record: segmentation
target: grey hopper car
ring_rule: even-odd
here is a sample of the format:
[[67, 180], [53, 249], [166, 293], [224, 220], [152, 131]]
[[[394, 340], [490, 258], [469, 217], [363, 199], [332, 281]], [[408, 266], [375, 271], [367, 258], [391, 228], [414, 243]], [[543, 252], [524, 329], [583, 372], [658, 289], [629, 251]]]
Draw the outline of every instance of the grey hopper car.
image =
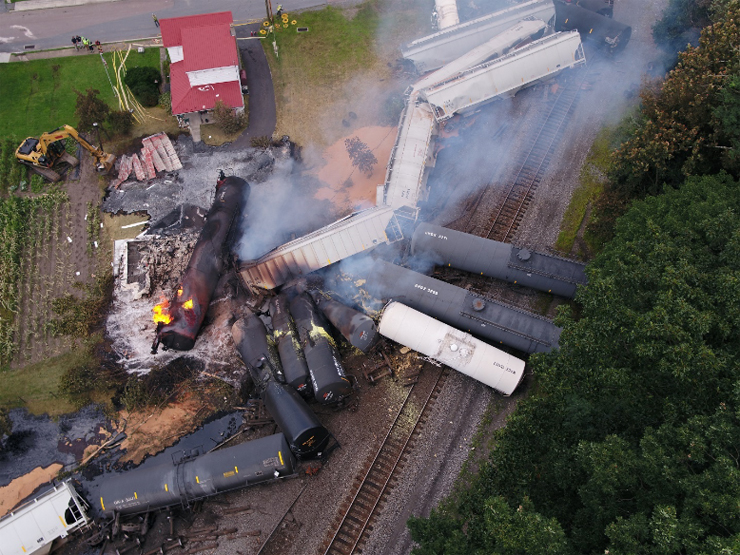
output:
[[380, 333], [384, 336], [421, 353], [485, 384], [506, 396], [511, 395], [519, 384], [524, 374], [525, 362], [519, 359], [479, 340], [466, 333], [449, 326], [398, 302], [391, 302], [384, 308], [379, 325]]
[[577, 285], [586, 285], [585, 265], [558, 257], [515, 247], [509, 244], [490, 240], [422, 222], [413, 234], [411, 250], [415, 257], [426, 259], [438, 265], [449, 266], [466, 271], [495, 278], [547, 292], [571, 298], [576, 294]]
[[616, 53], [624, 49], [630, 40], [631, 34], [631, 27], [574, 3], [566, 3], [559, 0], [554, 1], [556, 16], [556, 31], [567, 31], [578, 30], [584, 42], [593, 41], [597, 47], [606, 49], [607, 51]]
[[290, 303], [290, 311], [293, 316], [309, 369], [316, 400], [324, 405], [338, 402], [352, 393], [352, 385], [347, 377], [343, 367], [333, 339], [327, 328], [327, 324], [321, 316], [309, 294], [304, 293], [295, 297]]
[[385, 300], [395, 300], [443, 322], [457, 329], [463, 330], [485, 340], [509, 346], [525, 353], [548, 352], [556, 348], [562, 330], [546, 319], [507, 305], [474, 294], [464, 289], [378, 259], [368, 277], [364, 287], [372, 295]]
[[297, 461], [290, 451], [282, 433], [273, 435], [197, 456], [187, 456], [178, 461], [147, 468], [135, 469], [107, 479], [101, 484], [99, 504], [102, 514], [106, 516], [138, 514], [177, 505], [188, 506], [194, 501], [220, 493], [286, 477], [295, 473]]
[[272, 299], [269, 305], [269, 310], [272, 321], [273, 335], [277, 348], [285, 377], [286, 382], [304, 396], [310, 396], [311, 389], [309, 372], [305, 357], [299, 343], [299, 338], [288, 306], [289, 302], [285, 294], [280, 294]]
[[375, 323], [370, 317], [339, 302], [327, 295], [316, 292], [313, 297], [317, 305], [332, 324], [343, 336], [353, 346], [366, 354], [375, 343], [378, 337]]
[[232, 327], [232, 336], [242, 358], [247, 366], [267, 410], [285, 436], [291, 451], [300, 459], [319, 457], [323, 453], [331, 438], [330, 434], [307, 405], [305, 400], [291, 387], [277, 380], [274, 367], [278, 364], [273, 350], [266, 340], [267, 331], [261, 320], [256, 315], [251, 315], [237, 321]]

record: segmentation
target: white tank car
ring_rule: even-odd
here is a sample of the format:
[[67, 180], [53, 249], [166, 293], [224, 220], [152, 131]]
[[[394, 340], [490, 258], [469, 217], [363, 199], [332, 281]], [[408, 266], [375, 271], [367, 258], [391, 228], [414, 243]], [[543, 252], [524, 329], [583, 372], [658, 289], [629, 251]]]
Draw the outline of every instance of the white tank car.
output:
[[409, 307], [399, 302], [391, 302], [384, 308], [379, 325], [379, 331], [381, 335], [423, 354], [491, 387], [505, 396], [511, 395], [522, 379], [525, 365], [524, 361], [483, 342], [464, 332], [451, 327]]
[[435, 8], [437, 15], [437, 26], [440, 31], [459, 24], [459, 18], [456, 0], [435, 0]]

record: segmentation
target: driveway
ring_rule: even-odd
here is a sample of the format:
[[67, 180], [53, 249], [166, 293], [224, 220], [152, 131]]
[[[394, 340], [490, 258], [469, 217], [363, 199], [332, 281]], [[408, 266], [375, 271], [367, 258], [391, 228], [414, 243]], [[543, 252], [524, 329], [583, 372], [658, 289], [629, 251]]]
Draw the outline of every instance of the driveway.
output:
[[227, 148], [235, 150], [240, 150], [251, 146], [251, 138], [264, 136], [271, 137], [276, 128], [276, 112], [275, 97], [269, 65], [262, 44], [263, 39], [251, 38], [251, 32], [260, 30], [259, 24], [236, 27], [237, 44], [242, 57], [243, 65], [246, 70], [249, 89], [249, 120], [248, 127], [242, 135]]

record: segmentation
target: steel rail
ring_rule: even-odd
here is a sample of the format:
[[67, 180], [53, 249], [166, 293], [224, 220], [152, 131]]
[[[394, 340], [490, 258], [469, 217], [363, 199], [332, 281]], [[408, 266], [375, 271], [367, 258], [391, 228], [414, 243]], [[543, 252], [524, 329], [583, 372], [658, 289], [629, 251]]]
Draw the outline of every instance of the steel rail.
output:
[[[379, 462], [386, 448], [390, 449], [388, 441], [391, 436], [397, 429], [401, 429], [399, 422], [411, 396], [412, 390], [409, 391], [391, 426], [353, 498], [324, 553], [326, 555], [335, 552], [345, 555], [352, 555], [362, 539], [370, 522], [378, 512], [378, 508], [392, 478], [408, 448], [409, 443], [421, 429], [420, 424], [428, 409], [432, 406], [430, 402], [435, 393], [439, 393], [449, 373], [449, 369], [445, 368], [440, 373], [437, 380], [430, 390], [414, 424], [400, 448], [389, 470], [382, 471], [385, 478], [382, 485], [374, 496], [375, 499], [359, 529], [348, 531], [345, 525], [353, 517], [352, 512], [357, 512], [359, 504], [358, 499], [363, 492], [368, 492], [364, 488], [374, 470], [380, 472], [387, 463], [382, 464]], [[355, 539], [348, 550], [337, 545], [341, 533]], [[378, 485], [372, 482], [376, 489]], [[343, 543], [350, 544], [349, 540]]]

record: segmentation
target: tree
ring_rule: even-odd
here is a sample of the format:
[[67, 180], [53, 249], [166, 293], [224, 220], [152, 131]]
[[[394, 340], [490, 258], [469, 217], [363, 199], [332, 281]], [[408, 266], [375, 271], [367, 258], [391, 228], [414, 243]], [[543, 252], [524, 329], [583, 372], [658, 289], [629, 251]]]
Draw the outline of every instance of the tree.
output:
[[122, 111], [114, 111], [108, 114], [107, 120], [111, 130], [115, 133], [127, 135], [129, 134], [134, 125], [135, 121], [132, 113], [123, 109]]
[[228, 106], [222, 101], [218, 100], [214, 106], [213, 113], [216, 124], [227, 134], [234, 134], [240, 131], [245, 124], [245, 117], [243, 112], [239, 113], [233, 108]]
[[672, 187], [679, 185], [687, 176], [711, 174], [722, 170], [733, 171], [735, 167], [728, 167], [723, 164], [723, 125], [715, 108], [723, 102], [722, 91], [732, 83], [732, 77], [740, 68], [740, 53], [736, 46], [740, 41], [740, 3], [734, 2], [729, 4], [723, 18], [702, 31], [698, 47], [690, 47], [680, 55], [678, 64], [663, 83], [651, 83], [642, 90], [642, 123], [633, 136], [618, 149], [611, 178], [612, 186], [624, 191], [630, 196], [640, 198], [646, 195], [660, 193], [665, 185]]
[[532, 519], [554, 532], [562, 528], [562, 548], [577, 553], [631, 553], [707, 555], [720, 552], [717, 547], [737, 547], [740, 536], [740, 452], [740, 314], [735, 307], [740, 306], [740, 185], [727, 174], [693, 178], [664, 194], [635, 202], [617, 224], [615, 237], [588, 267], [589, 284], [576, 297], [581, 306], [578, 319], [563, 312], [557, 321], [564, 326], [559, 351], [531, 356], [530, 365], [538, 381], [538, 390], [521, 403], [497, 436], [495, 449], [472, 485], [427, 521], [409, 523], [415, 538], [421, 545], [421, 553], [498, 553], [525, 553], [535, 548], [516, 530], [529, 521], [513, 523], [511, 511], [521, 504]]
[[151, 67], [136, 67], [127, 71], [124, 81], [131, 91], [143, 106], [150, 107], [157, 106], [159, 99], [159, 84], [161, 80], [161, 75], [158, 69]]
[[93, 130], [93, 123], [97, 123], [102, 124], [106, 119], [110, 111], [110, 107], [105, 102], [99, 98], [100, 91], [89, 87], [84, 94], [74, 89], [77, 99], [75, 113], [78, 119], [77, 129], [84, 132]]

